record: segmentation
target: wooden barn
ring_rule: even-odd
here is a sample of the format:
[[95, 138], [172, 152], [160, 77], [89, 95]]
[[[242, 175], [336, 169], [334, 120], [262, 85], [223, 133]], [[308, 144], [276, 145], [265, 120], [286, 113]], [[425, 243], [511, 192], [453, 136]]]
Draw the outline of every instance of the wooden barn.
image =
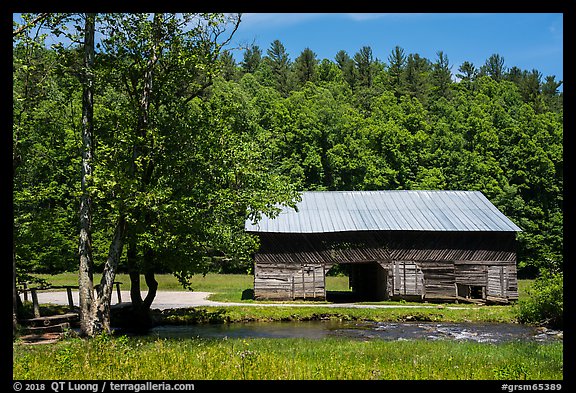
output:
[[510, 302], [518, 299], [516, 264], [516, 232], [522, 230], [497, 209], [480, 191], [445, 191], [395, 190], [391, 191], [371, 191], [303, 192], [295, 209], [284, 207], [280, 214], [272, 219], [265, 216], [256, 224], [247, 219], [244, 230], [259, 235], [261, 245], [255, 256], [254, 277], [254, 298], [259, 299], [326, 299], [326, 273], [337, 264], [346, 264], [352, 293], [364, 300], [402, 299], [432, 301]]

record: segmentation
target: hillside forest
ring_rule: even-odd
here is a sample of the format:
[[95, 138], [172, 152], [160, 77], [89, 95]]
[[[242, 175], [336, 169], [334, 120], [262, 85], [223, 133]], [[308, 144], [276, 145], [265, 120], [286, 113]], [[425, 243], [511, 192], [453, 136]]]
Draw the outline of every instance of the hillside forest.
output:
[[[242, 231], [245, 220], [276, 213], [278, 204], [293, 204], [301, 190], [479, 190], [524, 231], [517, 235], [519, 277], [533, 277], [544, 271], [563, 271], [563, 106], [562, 81], [533, 69], [525, 70], [506, 63], [503, 55], [495, 53], [482, 64], [452, 64], [440, 47], [432, 59], [393, 46], [385, 59], [375, 58], [371, 46], [360, 47], [354, 54], [341, 50], [331, 58], [318, 58], [312, 47], [290, 54], [278, 39], [263, 47], [232, 48], [229, 41], [241, 20], [226, 15], [124, 14], [22, 14], [28, 25], [15, 25], [13, 40], [13, 165], [14, 258], [19, 281], [31, 278], [27, 274], [79, 271], [79, 229], [88, 224], [90, 252], [96, 271], [106, 270], [114, 237], [122, 237], [117, 270], [137, 275], [142, 272], [153, 286], [153, 273], [174, 273], [185, 285], [190, 275], [207, 272], [251, 272], [257, 240]], [[97, 33], [93, 52], [89, 52], [89, 15]], [[81, 201], [90, 204], [89, 222], [81, 223]]]

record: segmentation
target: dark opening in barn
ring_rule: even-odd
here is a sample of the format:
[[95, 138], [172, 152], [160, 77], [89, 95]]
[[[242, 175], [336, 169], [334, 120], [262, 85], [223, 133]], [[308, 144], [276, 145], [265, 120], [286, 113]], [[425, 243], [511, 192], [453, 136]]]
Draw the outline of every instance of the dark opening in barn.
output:
[[341, 191], [337, 192], [304, 192], [296, 209], [284, 208], [278, 216], [272, 219], [265, 217], [258, 223], [246, 222], [245, 229], [258, 235], [262, 244], [255, 256], [254, 277], [254, 298], [259, 299], [325, 299], [330, 297], [326, 290], [326, 274], [334, 265], [343, 265], [348, 272], [351, 287], [356, 300], [373, 300], [401, 299], [427, 301], [456, 301], [506, 302], [517, 300], [516, 253], [516, 233], [521, 229], [500, 212], [482, 193], [475, 191]]

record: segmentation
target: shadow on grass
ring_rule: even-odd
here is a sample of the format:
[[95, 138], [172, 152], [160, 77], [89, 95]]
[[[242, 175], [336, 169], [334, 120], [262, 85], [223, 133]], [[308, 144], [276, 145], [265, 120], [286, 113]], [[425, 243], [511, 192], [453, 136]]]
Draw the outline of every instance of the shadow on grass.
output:
[[213, 324], [226, 323], [230, 322], [230, 318], [226, 314], [226, 309], [220, 309], [213, 311], [209, 311], [205, 309], [187, 308], [183, 308], [179, 309], [153, 310], [155, 324], [160, 325], [185, 325], [204, 324], [208, 323]]
[[241, 300], [253, 300], [254, 298], [254, 290], [250, 288], [248, 289], [243, 290], [241, 298]]

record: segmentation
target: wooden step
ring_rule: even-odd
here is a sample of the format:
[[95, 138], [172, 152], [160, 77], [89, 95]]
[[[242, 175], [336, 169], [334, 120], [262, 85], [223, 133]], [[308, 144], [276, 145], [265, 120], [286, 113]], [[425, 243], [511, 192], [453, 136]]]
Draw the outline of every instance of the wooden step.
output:
[[57, 315], [43, 317], [39, 317], [21, 320], [20, 323], [25, 326], [36, 327], [56, 325], [66, 322], [74, 322], [79, 320], [79, 315], [76, 313], [69, 313], [65, 314]]
[[61, 333], [67, 330], [71, 327], [69, 322], [65, 322], [61, 323], [47, 326], [29, 327], [23, 327], [22, 330], [24, 333], [31, 334], [58, 333]]
[[62, 333], [52, 332], [54, 333], [34, 334], [24, 335], [19, 337], [22, 343], [30, 345], [35, 344], [48, 344], [57, 342], [62, 337]]

